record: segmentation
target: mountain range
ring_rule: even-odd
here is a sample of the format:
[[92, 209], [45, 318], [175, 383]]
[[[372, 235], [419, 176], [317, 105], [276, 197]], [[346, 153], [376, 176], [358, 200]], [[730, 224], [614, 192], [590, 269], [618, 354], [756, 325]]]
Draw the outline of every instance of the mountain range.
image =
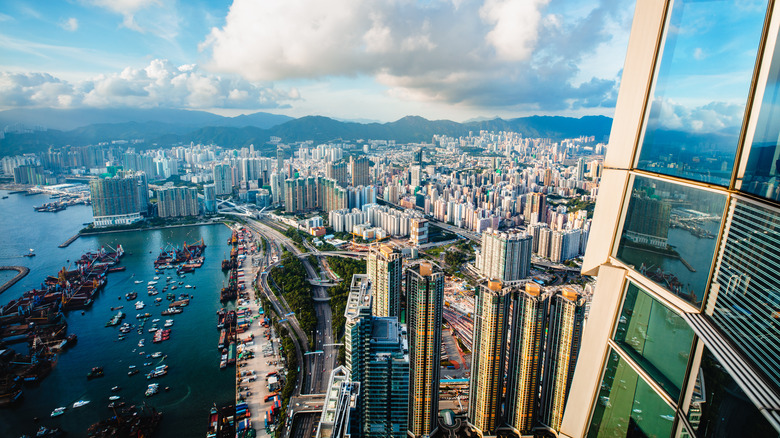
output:
[[533, 116], [505, 120], [500, 118], [459, 123], [447, 120], [429, 120], [416, 116], [408, 116], [391, 123], [362, 123], [341, 121], [321, 116], [307, 116], [296, 119], [286, 116], [260, 112], [236, 117], [225, 117], [203, 111], [169, 110], [164, 109], [96, 110], [15, 109], [0, 112], [0, 126], [5, 128], [5, 136], [0, 141], [0, 156], [43, 151], [51, 147], [88, 145], [115, 140], [144, 140], [135, 147], [140, 149], [188, 143], [215, 144], [232, 148], [239, 148], [254, 144], [256, 149], [263, 149], [272, 136], [280, 137], [286, 143], [309, 140], [319, 143], [331, 141], [394, 140], [400, 143], [431, 142], [433, 135], [463, 136], [483, 130], [516, 132], [528, 137], [541, 137], [558, 139], [589, 135], [595, 136], [597, 141], [606, 141], [611, 127], [612, 119], [604, 116], [587, 116], [580, 118], [549, 116]]

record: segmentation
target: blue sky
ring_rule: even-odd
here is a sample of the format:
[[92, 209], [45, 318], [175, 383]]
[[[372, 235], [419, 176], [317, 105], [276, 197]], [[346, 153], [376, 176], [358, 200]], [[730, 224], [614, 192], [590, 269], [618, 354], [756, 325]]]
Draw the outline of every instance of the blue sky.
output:
[[230, 115], [263, 111], [299, 116], [315, 114], [345, 119], [391, 121], [407, 115], [461, 121], [476, 117], [514, 117], [533, 114], [583, 115], [588, 114], [612, 115], [633, 12], [633, 3], [621, 0], [376, 0], [330, 0], [324, 3], [307, 0], [234, 0], [226, 1], [126, 0], [0, 1], [0, 109], [43, 107], [161, 107], [205, 110]]

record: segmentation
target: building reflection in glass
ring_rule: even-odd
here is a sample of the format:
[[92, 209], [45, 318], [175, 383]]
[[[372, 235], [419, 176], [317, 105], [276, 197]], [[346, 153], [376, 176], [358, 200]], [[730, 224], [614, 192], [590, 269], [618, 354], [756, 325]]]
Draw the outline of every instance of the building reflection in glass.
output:
[[725, 203], [724, 195], [665, 181], [636, 176], [616, 256], [653, 281], [696, 306], [700, 306], [708, 278]]

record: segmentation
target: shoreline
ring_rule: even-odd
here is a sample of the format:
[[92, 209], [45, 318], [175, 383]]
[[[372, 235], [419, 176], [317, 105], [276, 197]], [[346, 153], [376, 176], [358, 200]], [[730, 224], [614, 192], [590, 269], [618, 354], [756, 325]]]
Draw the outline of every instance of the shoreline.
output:
[[118, 233], [155, 230], [173, 228], [218, 225], [222, 224], [227, 226], [226, 222], [221, 221], [219, 222], [202, 222], [190, 224], [181, 224], [157, 226], [144, 228], [134, 228], [118, 230], [91, 231], [85, 233], [79, 230], [78, 236], [82, 237], [86, 237], [94, 235]]
[[18, 272], [15, 276], [3, 284], [0, 288], [0, 294], [11, 287], [27, 275], [30, 271], [30, 269], [24, 266], [0, 266], [0, 270], [14, 270]]

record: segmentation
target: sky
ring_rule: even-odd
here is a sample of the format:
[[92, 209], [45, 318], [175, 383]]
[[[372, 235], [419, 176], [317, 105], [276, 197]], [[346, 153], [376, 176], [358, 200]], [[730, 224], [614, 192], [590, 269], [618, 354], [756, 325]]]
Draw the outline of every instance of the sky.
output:
[[0, 0], [0, 110], [19, 108], [170, 108], [203, 110], [231, 116], [262, 111], [292, 116], [321, 115], [345, 120], [389, 122], [410, 115], [458, 121], [495, 116], [510, 118], [531, 115], [613, 115], [635, 2], [623, 0], [219, 0]]

